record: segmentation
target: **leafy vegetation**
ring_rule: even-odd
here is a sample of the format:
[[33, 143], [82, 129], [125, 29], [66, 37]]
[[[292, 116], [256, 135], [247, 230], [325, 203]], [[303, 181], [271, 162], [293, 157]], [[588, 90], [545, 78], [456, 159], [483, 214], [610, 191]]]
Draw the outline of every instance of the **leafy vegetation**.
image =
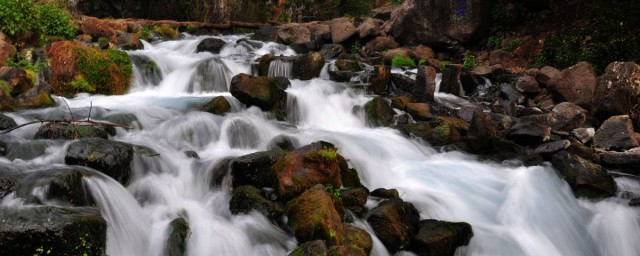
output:
[[55, 4], [45, 2], [41, 3], [36, 3], [32, 0], [0, 0], [0, 30], [8, 35], [17, 42], [24, 42], [29, 40], [33, 40], [39, 44], [47, 40], [48, 37], [56, 37], [68, 39], [75, 37], [76, 30], [71, 22], [72, 18], [66, 11]]
[[78, 91], [89, 92], [93, 92], [95, 91], [95, 87], [91, 86], [87, 80], [86, 82], [86, 80], [82, 74], [77, 74], [71, 82], [70, 85], [75, 89]]
[[325, 186], [328, 192], [333, 195], [337, 198], [340, 198], [341, 194], [341, 192], [340, 188], [334, 188], [332, 184], [326, 184]]
[[[126, 52], [115, 50], [106, 50], [102, 51], [93, 49], [79, 50], [77, 62], [76, 66], [79, 72], [92, 88], [94, 88], [96, 93], [107, 94], [124, 94], [128, 89], [132, 73], [132, 64]], [[80, 80], [75, 82], [78, 88], [89, 88]]]
[[6, 95], [10, 95], [11, 91], [11, 88], [10, 90], [9, 86], [6, 81], [2, 80], [0, 80], [0, 90], [1, 88], [5, 96]]
[[414, 60], [411, 58], [405, 56], [399, 55], [397, 55], [392, 58], [392, 67], [397, 68], [416, 68], [416, 64]]
[[470, 53], [468, 51], [464, 53], [463, 60], [463, 67], [468, 69], [472, 69], [478, 66], [475, 56], [474, 56]]

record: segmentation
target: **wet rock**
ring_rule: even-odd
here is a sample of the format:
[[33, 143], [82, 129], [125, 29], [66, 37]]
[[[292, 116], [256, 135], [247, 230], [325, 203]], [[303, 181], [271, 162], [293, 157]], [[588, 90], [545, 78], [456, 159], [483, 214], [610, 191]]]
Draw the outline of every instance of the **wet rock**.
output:
[[279, 30], [279, 28], [274, 26], [264, 26], [255, 31], [251, 38], [253, 40], [255, 40], [267, 42], [275, 42], [279, 39], [277, 34]]
[[[26, 203], [33, 204], [76, 206], [95, 206], [95, 200], [87, 189], [83, 181], [83, 177], [91, 175], [91, 172], [81, 168], [69, 166], [63, 167], [53, 167], [42, 170], [29, 173], [16, 184], [16, 196], [25, 200]], [[40, 191], [43, 193], [34, 193], [34, 191]]]
[[367, 221], [370, 224], [376, 235], [391, 253], [393, 253], [409, 245], [411, 238], [418, 232], [419, 213], [413, 205], [400, 199], [392, 199], [383, 202], [370, 211]]
[[225, 115], [225, 114], [230, 112], [231, 108], [231, 106], [227, 99], [223, 96], [217, 96], [203, 105], [200, 109], [202, 111], [210, 113], [216, 115]]
[[232, 161], [230, 168], [233, 179], [233, 187], [238, 187], [244, 185], [249, 185], [261, 188], [264, 187], [268, 187], [272, 186], [274, 178], [274, 174], [271, 167], [289, 152], [278, 150], [273, 150], [271, 151], [257, 152], [239, 157]]
[[375, 66], [370, 78], [371, 85], [371, 89], [375, 94], [382, 95], [388, 95], [391, 85], [391, 71], [390, 67], [386, 66]]
[[12, 167], [7, 165], [3, 165], [5, 166], [0, 166], [0, 200], [10, 193], [14, 191], [17, 183], [24, 175], [24, 173], [20, 172]]
[[622, 171], [633, 174], [640, 174], [640, 148], [637, 148], [622, 152], [607, 151], [600, 154], [603, 166], [604, 165], [622, 169]]
[[593, 142], [596, 148], [601, 148], [607, 150], [622, 150], [640, 146], [640, 144], [635, 136], [632, 122], [626, 114], [621, 116], [615, 116], [608, 119], [597, 130], [593, 139]]
[[347, 83], [351, 81], [352, 77], [354, 77], [358, 75], [354, 72], [350, 71], [329, 71], [329, 75], [331, 80], [337, 82], [343, 83]]
[[407, 48], [401, 47], [403, 48], [398, 48], [386, 50], [386, 54], [383, 55], [384, 63], [388, 65], [392, 65], [393, 59], [394, 57], [399, 56], [412, 59], [416, 56], [415, 55], [413, 51]]
[[80, 165], [89, 167], [97, 170], [111, 177], [124, 185], [128, 184], [132, 174], [131, 166], [131, 162], [133, 158], [134, 150], [132, 145], [125, 143], [94, 138], [86, 138], [76, 141], [69, 145], [65, 158], [65, 163], [72, 165]]
[[564, 102], [555, 106], [552, 110], [553, 115], [556, 120], [548, 124], [555, 130], [569, 132], [580, 127], [586, 123], [587, 117], [588, 112], [584, 109], [577, 105], [569, 102]]
[[[225, 180], [231, 169], [231, 165], [236, 158], [228, 157], [218, 161], [212, 166], [210, 168], [207, 174], [211, 174], [206, 178], [209, 180], [209, 184], [210, 188], [220, 188], [223, 182], [229, 180]], [[228, 187], [227, 183], [224, 185]]]
[[592, 139], [595, 135], [595, 129], [591, 127], [587, 128], [578, 128], [571, 131], [571, 136], [572, 136], [576, 139], [583, 144], [585, 144], [592, 140]]
[[315, 78], [319, 76], [325, 64], [324, 58], [321, 53], [315, 52], [311, 52], [304, 55], [297, 56], [292, 63], [292, 74], [294, 79], [309, 80]]
[[338, 213], [334, 207], [332, 196], [327, 191], [323, 185], [319, 184], [314, 186], [290, 201], [286, 205], [286, 212], [288, 217], [288, 221], [293, 230], [294, 235], [299, 242], [305, 242], [319, 239], [327, 241], [328, 245], [336, 245], [341, 244], [345, 236], [345, 229]]
[[297, 247], [290, 253], [287, 255], [292, 256], [327, 256], [328, 250], [326, 243], [324, 240], [314, 240], [312, 241], [306, 242], [301, 244]]
[[282, 27], [278, 30], [277, 35], [278, 41], [288, 45], [293, 44], [301, 44], [311, 42], [311, 33], [308, 28], [302, 25], [298, 24], [289, 24]]
[[40, 251], [45, 255], [46, 253], [58, 255], [104, 255], [106, 251], [107, 224], [100, 214], [99, 210], [95, 208], [79, 207], [67, 208], [46, 206], [48, 207], [0, 207], [0, 220], [4, 223], [12, 223], [0, 225], [0, 251], [7, 255], [32, 255]]
[[440, 86], [440, 93], [447, 93], [452, 94], [458, 96], [460, 95], [460, 91], [461, 85], [460, 79], [462, 67], [458, 65], [446, 65], [442, 73], [442, 80]]
[[340, 44], [327, 44], [323, 45], [320, 51], [320, 53], [326, 61], [327, 60], [334, 59], [338, 57], [344, 53], [345, 51], [344, 47]]
[[457, 143], [462, 141], [462, 137], [460, 133], [453, 124], [446, 122], [435, 121], [427, 124], [423, 123], [418, 123], [408, 124], [402, 127], [401, 130], [404, 134], [412, 134], [417, 137], [421, 138], [433, 146], [441, 146], [453, 144]]
[[267, 144], [267, 148], [270, 150], [279, 150], [292, 151], [299, 147], [300, 145], [299, 141], [295, 138], [287, 135], [278, 135], [270, 140]]
[[403, 110], [406, 108], [407, 104], [411, 103], [411, 101], [410, 97], [406, 96], [397, 96], [391, 98], [391, 107], [398, 109]]
[[261, 190], [255, 187], [246, 185], [248, 186], [240, 186], [234, 189], [232, 197], [229, 204], [230, 213], [237, 214], [242, 213], [246, 214], [254, 210], [258, 211], [266, 217], [272, 220], [277, 220], [285, 211], [276, 203], [268, 200], [263, 197], [261, 193]]
[[399, 193], [397, 190], [398, 189], [389, 189], [380, 188], [373, 190], [370, 194], [370, 196], [375, 197], [377, 197], [387, 199], [398, 199], [400, 198]]
[[168, 232], [168, 238], [164, 250], [164, 255], [171, 256], [181, 256], [186, 255], [187, 246], [191, 233], [189, 226], [189, 224], [185, 218], [181, 217], [175, 219], [169, 223]]
[[493, 148], [493, 141], [501, 137], [502, 135], [499, 128], [487, 114], [480, 108], [476, 108], [473, 112], [473, 115], [467, 135], [467, 145], [473, 153], [490, 153]]
[[339, 164], [341, 180], [344, 187], [349, 188], [354, 188], [363, 187], [360, 181], [360, 179], [358, 173], [355, 169], [351, 168], [349, 168], [347, 160], [342, 156], [338, 154], [338, 164]]
[[351, 19], [347, 18], [338, 18], [331, 20], [329, 25], [331, 30], [331, 38], [333, 43], [338, 44], [345, 42], [352, 38], [358, 32]]
[[594, 103], [595, 115], [603, 119], [607, 118], [614, 115], [622, 115], [629, 114], [633, 121], [636, 127], [640, 127], [640, 98], [640, 66], [632, 62], [612, 62], [606, 69], [604, 74], [600, 77], [595, 96]]
[[6, 85], [10, 92], [11, 96], [15, 97], [27, 91], [35, 86], [35, 72], [30, 75], [24, 70], [18, 68], [8, 67], [0, 67], [0, 80]]
[[473, 235], [472, 227], [467, 223], [460, 222], [456, 223], [430, 219], [421, 221], [420, 220], [418, 233], [413, 238], [410, 250], [421, 256], [454, 255], [458, 247], [468, 245], [470, 240]]
[[334, 64], [338, 71], [351, 71], [356, 72], [361, 71], [361, 69], [358, 62], [353, 60], [338, 59]]
[[590, 147], [588, 147], [573, 138], [570, 137], [566, 139], [570, 142], [570, 145], [567, 151], [573, 154], [588, 160], [594, 163], [598, 164], [602, 163], [599, 155], [597, 155], [595, 151]]
[[241, 102], [249, 106], [257, 106], [266, 112], [277, 108], [281, 108], [286, 105], [287, 94], [281, 87], [279, 79], [268, 77], [255, 77], [245, 74], [240, 74], [235, 76], [234, 76], [231, 82], [230, 93]]
[[395, 111], [387, 104], [382, 97], [377, 97], [372, 100], [368, 102], [364, 105], [365, 114], [367, 122], [370, 126], [375, 127], [388, 126], [392, 124], [394, 115], [395, 115]]
[[430, 47], [423, 45], [419, 45], [414, 49], [415, 55], [417, 60], [426, 60], [433, 59], [435, 56], [435, 52]]
[[369, 52], [380, 52], [392, 49], [395, 49], [399, 47], [399, 45], [395, 40], [393, 37], [389, 37], [381, 36], [370, 41], [366, 44], [365, 45], [365, 50]]
[[436, 70], [432, 67], [422, 65], [418, 67], [418, 72], [416, 76], [415, 86], [412, 92], [412, 99], [416, 102], [434, 102], [434, 95], [436, 87]]
[[130, 58], [132, 62], [138, 69], [142, 78], [142, 82], [146, 84], [157, 85], [162, 81], [162, 72], [154, 61], [148, 57], [144, 55], [135, 55], [131, 54]]
[[511, 140], [519, 144], [526, 145], [539, 145], [550, 140], [551, 138], [551, 127], [537, 123], [529, 122], [519, 122], [512, 126], [506, 133], [506, 137]]
[[604, 169], [600, 166], [582, 158], [564, 151], [562, 151], [554, 155], [552, 159], [553, 166], [561, 177], [570, 185], [577, 197], [595, 198], [600, 197], [607, 197], [615, 195], [616, 189], [616, 184], [611, 175]]
[[518, 79], [515, 84], [515, 88], [520, 92], [523, 93], [534, 94], [538, 93], [542, 90], [541, 89], [538, 82], [534, 77], [526, 75], [523, 76], [518, 78]]
[[581, 62], [564, 70], [558, 75], [553, 77], [549, 82], [547, 88], [553, 93], [561, 99], [578, 105], [587, 109], [591, 108], [592, 103], [598, 82], [596, 73], [591, 64], [585, 62]]
[[197, 152], [190, 150], [186, 151], [184, 153], [187, 158], [200, 159], [200, 158]]
[[[373, 245], [373, 241], [370, 234], [363, 230], [359, 228], [349, 225], [345, 226], [345, 227], [345, 240], [344, 244], [350, 247], [354, 248], [358, 248], [364, 250], [365, 254], [362, 255], [370, 255]], [[345, 255], [343, 254], [337, 254], [340, 255]], [[347, 255], [352, 255], [351, 253]]]
[[367, 189], [362, 187], [358, 187], [354, 188], [350, 188], [341, 190], [341, 197], [343, 205], [345, 208], [353, 212], [357, 217], [363, 217], [366, 210], [365, 203], [366, 205], [367, 199], [369, 194]]
[[405, 111], [411, 115], [414, 119], [414, 120], [423, 121], [427, 121], [433, 118], [433, 115], [431, 114], [429, 105], [425, 103], [407, 103], [405, 107]]
[[123, 50], [136, 50], [143, 49], [144, 47], [142, 43], [136, 35], [131, 33], [124, 33], [119, 35], [118, 35], [115, 40], [115, 44]]
[[213, 54], [219, 54], [222, 49], [226, 44], [226, 42], [220, 39], [216, 38], [208, 38], [204, 39], [197, 45], [196, 52], [209, 52]]
[[273, 165], [273, 169], [276, 178], [274, 187], [280, 196], [285, 199], [293, 198], [308, 189], [317, 184], [330, 184], [335, 188], [341, 188], [340, 171], [337, 150], [332, 144], [326, 142], [320, 141], [302, 147], [288, 154]]
[[524, 103], [526, 99], [524, 95], [517, 90], [516, 89], [512, 84], [500, 84], [499, 87], [500, 92], [500, 96], [504, 99], [514, 102], [518, 104], [522, 104]]
[[108, 133], [104, 127], [95, 126], [89, 125], [75, 125], [63, 123], [49, 123], [41, 126], [35, 134], [34, 139], [72, 140], [76, 139], [89, 138], [97, 138], [108, 139]]
[[0, 114], [0, 130], [4, 130], [13, 128], [17, 126], [17, 123], [11, 118], [1, 113]]
[[559, 141], [551, 142], [543, 144], [539, 146], [534, 149], [534, 153], [543, 155], [544, 156], [551, 156], [562, 150], [568, 149], [571, 145], [570, 141], [566, 140], [561, 140]]
[[344, 255], [357, 256], [365, 256], [367, 255], [363, 249], [349, 246], [333, 246], [331, 247], [330, 247], [327, 253], [328, 256], [340, 256]]
[[[416, 83], [415, 80], [404, 74], [395, 73], [391, 73], [391, 78], [392, 82], [396, 88], [401, 90], [406, 93], [409, 94], [414, 90], [414, 87]], [[402, 93], [397, 93], [400, 94], [404, 94]]]

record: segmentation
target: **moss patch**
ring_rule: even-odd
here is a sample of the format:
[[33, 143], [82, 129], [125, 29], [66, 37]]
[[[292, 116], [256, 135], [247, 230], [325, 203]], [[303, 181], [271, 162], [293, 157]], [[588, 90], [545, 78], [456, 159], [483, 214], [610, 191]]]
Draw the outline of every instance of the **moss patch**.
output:
[[103, 51], [87, 48], [87, 51], [79, 51], [77, 63], [78, 72], [84, 76], [89, 84], [94, 87], [97, 93], [106, 94], [125, 94], [130, 85], [132, 74], [132, 64], [126, 52], [115, 50], [107, 50]]

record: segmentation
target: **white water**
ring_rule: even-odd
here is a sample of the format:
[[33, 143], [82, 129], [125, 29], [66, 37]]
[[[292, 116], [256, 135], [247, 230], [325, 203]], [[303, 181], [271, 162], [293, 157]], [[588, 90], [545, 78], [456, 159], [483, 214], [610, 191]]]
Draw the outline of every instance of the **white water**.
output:
[[[178, 217], [187, 218], [192, 233], [188, 244], [187, 255], [284, 255], [295, 247], [295, 239], [275, 227], [259, 213], [233, 216], [228, 209], [230, 194], [226, 187], [210, 187], [211, 169], [223, 158], [265, 150], [270, 138], [284, 134], [297, 138], [302, 145], [320, 140], [334, 143], [359, 173], [364, 184], [369, 188], [397, 188], [405, 200], [414, 203], [423, 218], [470, 222], [475, 234], [468, 247], [459, 249], [459, 255], [640, 255], [640, 210], [626, 206], [627, 200], [612, 198], [598, 202], [576, 199], [568, 186], [547, 166], [521, 167], [476, 161], [475, 157], [456, 152], [438, 153], [429, 146], [402, 136], [398, 131], [387, 128], [367, 128], [361, 113], [353, 112], [354, 107], [362, 105], [373, 97], [351, 90], [347, 86], [322, 79], [303, 81], [294, 80], [289, 90], [288, 124], [277, 122], [256, 108], [245, 108], [227, 92], [229, 78], [240, 73], [251, 73], [251, 63], [263, 54], [294, 55], [290, 49], [273, 43], [263, 44], [258, 48], [246, 43], [234, 44], [241, 36], [219, 37], [229, 43], [219, 55], [193, 52], [202, 37], [145, 45], [145, 49], [129, 53], [148, 56], [158, 64], [164, 78], [159, 85], [136, 84], [128, 95], [119, 96], [80, 95], [67, 101], [72, 108], [101, 107], [112, 113], [131, 113], [137, 117], [136, 129], [128, 132], [121, 129], [113, 139], [150, 147], [161, 155], [148, 162], [136, 160], [134, 181], [125, 189], [112, 180], [85, 179], [109, 224], [107, 253], [112, 256], [127, 255], [162, 255], [169, 222]], [[204, 102], [216, 95], [226, 96], [232, 103], [234, 112], [223, 117], [189, 110], [191, 105]], [[24, 161], [0, 158], [0, 163], [25, 168], [63, 162], [65, 146], [49, 148], [50, 155]], [[630, 178], [618, 178], [620, 189], [640, 195], [640, 182]], [[45, 110], [31, 110], [12, 115], [22, 124]], [[372, 255], [390, 255], [376, 238]], [[198, 73], [198, 65], [209, 59], [217, 65], [208, 65], [206, 73]], [[27, 139], [35, 133], [35, 129], [27, 129], [16, 134]], [[195, 150], [201, 159], [186, 158], [185, 150]], [[371, 231], [365, 220], [356, 220], [356, 226]], [[288, 66], [273, 74], [286, 75]]]

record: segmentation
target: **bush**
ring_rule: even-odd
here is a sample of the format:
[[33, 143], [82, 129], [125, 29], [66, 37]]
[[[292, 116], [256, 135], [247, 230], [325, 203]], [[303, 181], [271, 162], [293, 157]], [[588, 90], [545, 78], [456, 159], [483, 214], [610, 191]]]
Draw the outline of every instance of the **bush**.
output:
[[477, 68], [477, 62], [475, 58], [471, 53], [467, 52], [465, 52], [463, 58], [463, 67], [469, 69], [474, 69], [476, 66]]
[[31, 39], [36, 39], [36, 43], [42, 43], [46, 40], [48, 36], [55, 37], [60, 37], [69, 39], [75, 36], [76, 31], [71, 22], [71, 17], [66, 11], [51, 3], [40, 3], [36, 4], [33, 0], [0, 0], [0, 30], [8, 35], [17, 42], [21, 42]]
[[64, 10], [58, 7], [57, 5], [49, 3], [43, 3], [36, 5], [35, 10], [40, 16], [39, 22], [43, 27], [44, 34], [48, 36], [52, 36], [61, 37], [67, 39], [71, 39], [76, 35], [76, 30], [72, 24], [72, 17]]
[[416, 68], [416, 65], [414, 60], [408, 57], [406, 57], [401, 55], [397, 55], [392, 58], [392, 67], [397, 68]]

